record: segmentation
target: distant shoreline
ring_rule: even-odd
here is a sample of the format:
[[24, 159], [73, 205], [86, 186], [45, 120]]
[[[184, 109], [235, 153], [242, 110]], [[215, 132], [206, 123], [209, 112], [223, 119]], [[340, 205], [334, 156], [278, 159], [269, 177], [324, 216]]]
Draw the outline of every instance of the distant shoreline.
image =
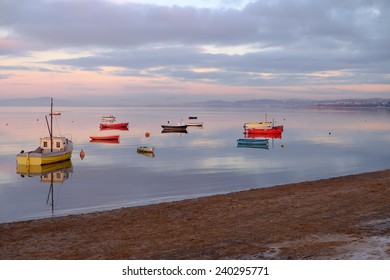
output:
[[0, 259], [390, 259], [390, 169], [386, 170], [258, 189], [181, 201], [134, 207], [100, 212], [37, 220], [0, 224]]
[[[55, 106], [64, 107], [130, 107], [134, 106], [141, 107], [188, 107], [241, 108], [322, 108], [381, 108], [390, 109], [390, 99], [377, 98], [365, 99], [351, 99], [329, 100], [315, 100], [293, 99], [280, 100], [268, 99], [236, 100], [237, 101], [214, 100], [181, 102], [171, 103], [173, 102], [166, 103], [162, 102], [154, 103], [135, 101], [130, 98], [126, 99], [112, 99], [104, 101], [100, 100], [85, 101], [79, 100], [54, 99]], [[46, 106], [50, 97], [42, 97], [38, 98], [3, 99], [0, 99], [0, 107], [9, 107], [18, 106], [22, 107], [29, 106]]]

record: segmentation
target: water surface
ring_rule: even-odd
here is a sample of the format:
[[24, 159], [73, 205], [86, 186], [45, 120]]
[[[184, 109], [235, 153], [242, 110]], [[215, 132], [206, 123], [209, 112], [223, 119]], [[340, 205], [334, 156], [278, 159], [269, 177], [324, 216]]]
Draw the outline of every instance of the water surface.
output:
[[[33, 150], [39, 145], [39, 137], [48, 135], [44, 115], [49, 109], [45, 107], [1, 107], [0, 118], [0, 222], [31, 219], [77, 213], [83, 213], [128, 206], [162, 202], [296, 182], [378, 170], [390, 168], [390, 112], [385, 110], [280, 109], [214, 108], [132, 108], [90, 108], [72, 107], [54, 108], [63, 114], [54, 121], [55, 132], [72, 138], [75, 147], [71, 162], [59, 167], [53, 175], [17, 174], [15, 155], [22, 150]], [[237, 148], [236, 140], [243, 137], [243, 124], [248, 121], [264, 121], [266, 113], [268, 120], [274, 119], [276, 124], [285, 126], [281, 138], [269, 139], [269, 149]], [[187, 122], [188, 116], [197, 116], [204, 124], [203, 128], [188, 128], [188, 133], [161, 133], [161, 124], [178, 122], [182, 119]], [[114, 114], [118, 121], [130, 122], [128, 131], [99, 131], [100, 117], [105, 114]], [[89, 135], [120, 134], [120, 144], [90, 143]], [[137, 146], [155, 146], [155, 157], [149, 157], [136, 152]], [[83, 160], [78, 155], [82, 149], [86, 154]], [[150, 132], [150, 137], [145, 136], [146, 132]]]

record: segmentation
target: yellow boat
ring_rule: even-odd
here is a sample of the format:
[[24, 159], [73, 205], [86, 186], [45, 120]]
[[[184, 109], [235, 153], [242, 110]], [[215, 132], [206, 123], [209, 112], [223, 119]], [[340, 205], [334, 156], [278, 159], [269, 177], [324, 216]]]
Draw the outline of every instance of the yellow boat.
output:
[[50, 136], [40, 138], [40, 146], [36, 149], [32, 151], [26, 152], [22, 150], [18, 155], [17, 153], [16, 160], [18, 165], [44, 165], [64, 161], [71, 158], [73, 149], [73, 144], [71, 140], [65, 137], [52, 135], [53, 119], [53, 100], [51, 98], [51, 123], [50, 127], [46, 115], [46, 119], [48, 126]]

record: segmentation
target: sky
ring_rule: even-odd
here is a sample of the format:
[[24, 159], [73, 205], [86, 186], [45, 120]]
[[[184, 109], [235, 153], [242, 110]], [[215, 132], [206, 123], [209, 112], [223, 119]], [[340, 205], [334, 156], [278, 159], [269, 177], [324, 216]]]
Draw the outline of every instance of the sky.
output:
[[142, 1], [128, 0], [0, 0], [0, 98], [53, 96], [59, 98], [130, 98], [154, 101], [161, 99], [197, 101], [214, 99], [233, 100], [270, 98], [275, 99], [288, 99], [292, 98], [315, 99], [390, 97], [390, 1], [386, 0], [257, 0], [201, 0], [197, 1], [181, 0]]

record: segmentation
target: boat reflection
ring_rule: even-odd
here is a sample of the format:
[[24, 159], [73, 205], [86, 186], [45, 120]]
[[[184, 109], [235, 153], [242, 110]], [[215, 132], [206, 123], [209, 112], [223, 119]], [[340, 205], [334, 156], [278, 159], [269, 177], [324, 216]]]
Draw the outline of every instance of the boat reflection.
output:
[[245, 138], [250, 138], [254, 139], [255, 138], [259, 138], [276, 139], [282, 139], [282, 133], [266, 133], [268, 132], [250, 133], [244, 132], [244, 133]]
[[110, 140], [102, 139], [93, 139], [89, 141], [92, 143], [99, 143], [114, 144], [119, 144], [119, 139]]
[[149, 157], [155, 157], [155, 153], [153, 152], [144, 152], [137, 149], [137, 153], [141, 155], [142, 155]]
[[185, 129], [164, 129], [160, 132], [164, 134], [165, 133], [177, 133], [182, 134], [186, 134], [189, 132]]
[[115, 130], [125, 131], [129, 131], [128, 127], [119, 127], [115, 128], [114, 126], [114, 128], [110, 127], [100, 127], [100, 131]]
[[71, 160], [66, 160], [66, 161], [45, 165], [41, 166], [31, 165], [30, 166], [20, 165], [17, 166], [17, 174], [19, 174], [23, 177], [27, 176], [28, 177], [40, 176], [40, 183], [50, 183], [49, 191], [47, 197], [46, 204], [51, 206], [51, 211], [53, 215], [54, 211], [54, 184], [63, 183], [69, 178], [71, 173], [73, 173], [73, 168]]

